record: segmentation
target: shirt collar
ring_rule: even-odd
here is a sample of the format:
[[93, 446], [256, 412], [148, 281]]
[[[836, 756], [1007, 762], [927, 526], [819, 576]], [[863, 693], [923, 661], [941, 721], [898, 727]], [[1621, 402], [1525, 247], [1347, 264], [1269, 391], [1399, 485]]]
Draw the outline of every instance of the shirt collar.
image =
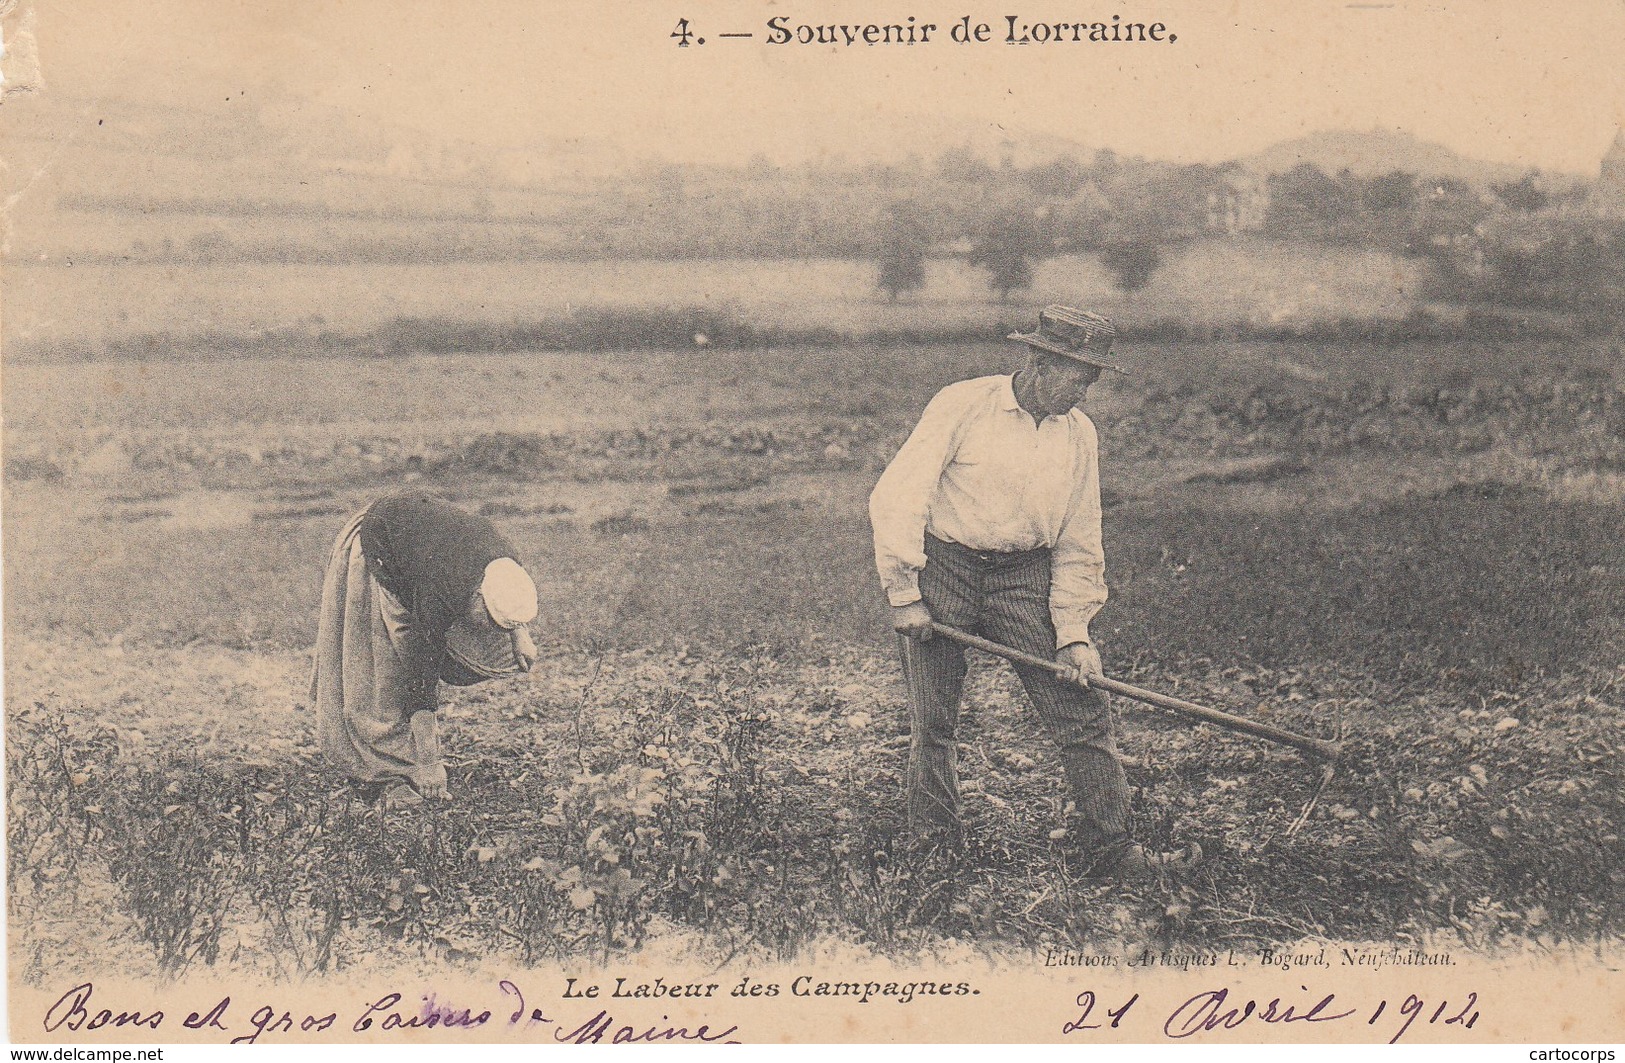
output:
[[[1020, 405], [1016, 398], [1013, 388], [1014, 375], [1006, 376], [996, 393], [996, 399], [999, 409], [1003, 411], [1018, 412], [1023, 416], [1031, 418], [1031, 414]], [[1045, 417], [1040, 423], [1056, 418], [1063, 421], [1069, 420], [1073, 414], [1079, 411], [1075, 409], [1062, 414]]]

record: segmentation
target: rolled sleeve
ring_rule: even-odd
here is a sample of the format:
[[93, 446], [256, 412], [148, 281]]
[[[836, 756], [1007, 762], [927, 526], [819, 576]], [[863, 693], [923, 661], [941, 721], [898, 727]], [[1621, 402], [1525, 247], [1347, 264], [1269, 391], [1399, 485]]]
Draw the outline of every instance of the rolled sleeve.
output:
[[868, 502], [874, 537], [875, 560], [881, 584], [890, 605], [899, 607], [919, 601], [918, 576], [926, 562], [924, 539], [932, 497], [944, 469], [953, 457], [957, 436], [966, 411], [966, 390], [950, 386], [933, 398], [917, 425], [875, 485]]

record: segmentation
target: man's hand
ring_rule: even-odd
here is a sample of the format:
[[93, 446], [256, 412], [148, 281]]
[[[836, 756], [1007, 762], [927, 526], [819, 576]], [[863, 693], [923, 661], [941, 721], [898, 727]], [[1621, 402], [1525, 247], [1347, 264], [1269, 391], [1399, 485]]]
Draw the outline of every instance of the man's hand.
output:
[[1089, 678], [1104, 675], [1101, 659], [1097, 649], [1089, 642], [1074, 642], [1060, 649], [1056, 655], [1057, 662], [1073, 670], [1079, 685], [1087, 686]]
[[923, 603], [919, 601], [905, 605], [893, 607], [892, 614], [894, 630], [903, 635], [921, 641], [929, 641], [934, 633], [931, 626], [933, 618], [929, 610]]

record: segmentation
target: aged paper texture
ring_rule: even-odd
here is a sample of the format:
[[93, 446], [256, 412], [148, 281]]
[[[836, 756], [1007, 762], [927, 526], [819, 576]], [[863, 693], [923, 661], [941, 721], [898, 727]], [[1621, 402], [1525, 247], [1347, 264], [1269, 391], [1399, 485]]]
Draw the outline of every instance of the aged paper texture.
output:
[[4, 542], [9, 1038], [39, 1044], [590, 1042], [1530, 1043], [1590, 1050], [1625, 1038], [1620, 752], [1625, 686], [1625, 410], [1619, 338], [1625, 297], [1625, 5], [1586, 0], [1547, 11], [1516, 3], [921, 3], [242, 3], [22, 0], [4, 6]]

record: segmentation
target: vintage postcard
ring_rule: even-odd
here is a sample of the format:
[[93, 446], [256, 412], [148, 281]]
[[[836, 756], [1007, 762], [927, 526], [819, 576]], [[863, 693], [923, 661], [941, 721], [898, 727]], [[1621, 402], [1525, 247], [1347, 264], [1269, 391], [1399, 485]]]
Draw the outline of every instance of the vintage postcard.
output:
[[869, 1042], [1532, 1045], [1548, 1060], [1605, 1060], [1625, 1035], [1621, 751], [1625, 700], [1625, 4], [1466, 2], [861, 3], [856, 0], [400, 3], [10, 0], [2, 6], [4, 673], [9, 1038], [37, 1045]]

